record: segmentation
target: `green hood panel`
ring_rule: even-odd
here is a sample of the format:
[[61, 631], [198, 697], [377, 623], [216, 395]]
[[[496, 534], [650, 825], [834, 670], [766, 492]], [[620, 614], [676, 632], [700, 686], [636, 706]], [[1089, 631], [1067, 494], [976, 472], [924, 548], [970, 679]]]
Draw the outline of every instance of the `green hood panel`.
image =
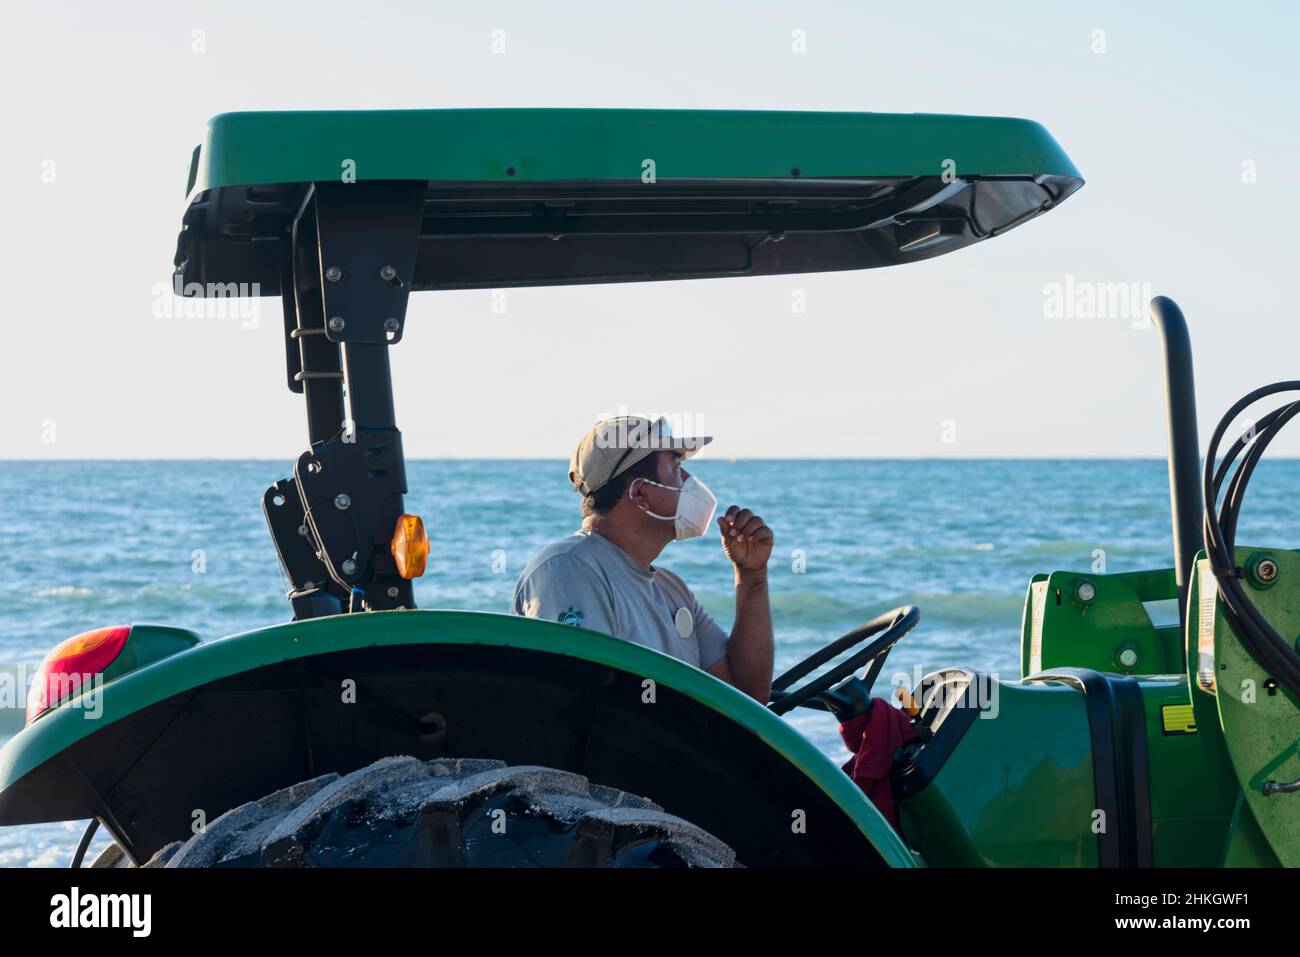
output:
[[[408, 610], [333, 617], [285, 624], [206, 642], [121, 677], [102, 689], [97, 718], [89, 708], [65, 705], [16, 735], [0, 753], [0, 823], [24, 823], [45, 819], [33, 796], [47, 789], [69, 787], [59, 776], [61, 755], [95, 733], [152, 706], [224, 679], [277, 663], [333, 653], [408, 646], [448, 646], [449, 653], [466, 646], [510, 648], [574, 658], [619, 670], [680, 694], [744, 728], [792, 766], [839, 808], [889, 865], [912, 866], [915, 861], [890, 826], [845, 774], [788, 724], [736, 689], [687, 664], [629, 642], [567, 626], [510, 616], [481, 613]], [[764, 781], [753, 781], [754, 789], [763, 788]]]

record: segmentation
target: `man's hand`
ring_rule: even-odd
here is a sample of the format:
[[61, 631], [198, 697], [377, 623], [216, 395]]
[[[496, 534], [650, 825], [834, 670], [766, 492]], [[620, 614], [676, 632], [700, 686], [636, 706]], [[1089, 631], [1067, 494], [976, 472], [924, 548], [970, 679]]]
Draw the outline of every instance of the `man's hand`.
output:
[[765, 570], [773, 547], [773, 531], [764, 523], [762, 518], [745, 509], [732, 505], [718, 521], [721, 532], [724, 551], [735, 567], [737, 574]]
[[732, 684], [765, 706], [770, 699], [774, 657], [774, 643], [766, 568], [773, 546], [773, 533], [763, 520], [750, 511], [733, 505], [718, 519], [724, 551], [733, 564], [736, 584], [736, 615], [726, 655], [708, 669], [712, 674]]

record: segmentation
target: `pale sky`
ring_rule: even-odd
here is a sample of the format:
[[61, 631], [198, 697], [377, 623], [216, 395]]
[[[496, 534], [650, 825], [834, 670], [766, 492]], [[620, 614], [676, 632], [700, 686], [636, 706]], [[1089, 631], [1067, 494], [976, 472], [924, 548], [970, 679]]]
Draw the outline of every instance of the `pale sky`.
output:
[[[717, 438], [711, 456], [1163, 456], [1164, 436], [1158, 336], [1128, 319], [1045, 316], [1045, 285], [1130, 282], [1179, 300], [1191, 324], [1203, 436], [1235, 398], [1262, 383], [1298, 376], [1294, 222], [1300, 221], [1295, 4], [1107, 3], [660, 3], [13, 3], [6, 4], [0, 68], [6, 103], [0, 165], [0, 272], [8, 333], [0, 382], [0, 457], [267, 457], [292, 462], [307, 441], [302, 400], [285, 389], [279, 300], [261, 299], [258, 321], [158, 316], [155, 289], [169, 279], [190, 154], [214, 113], [258, 109], [494, 107], [674, 107], [963, 113], [1031, 117], [1049, 128], [1088, 182], [1058, 209], [1004, 236], [934, 260], [894, 269], [806, 276], [510, 290], [505, 315], [493, 313], [490, 290], [412, 296], [404, 342], [394, 348], [397, 408], [408, 457], [564, 457], [602, 411], [690, 414]], [[1300, 451], [1300, 432], [1275, 443], [1278, 453]], [[805, 31], [806, 53], [792, 53], [792, 31]], [[505, 53], [492, 52], [493, 30], [504, 30]], [[806, 297], [806, 314], [790, 311], [796, 289]]]

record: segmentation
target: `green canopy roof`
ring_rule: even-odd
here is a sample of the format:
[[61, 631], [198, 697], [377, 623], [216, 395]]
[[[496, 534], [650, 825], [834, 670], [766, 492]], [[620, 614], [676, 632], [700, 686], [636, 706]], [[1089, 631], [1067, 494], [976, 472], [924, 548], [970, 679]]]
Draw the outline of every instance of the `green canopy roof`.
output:
[[214, 118], [192, 160], [185, 223], [177, 254], [178, 279], [185, 283], [258, 282], [264, 295], [278, 292], [277, 247], [312, 182], [419, 180], [429, 186], [414, 288], [455, 288], [820, 271], [890, 265], [931, 257], [995, 235], [1056, 204], [1083, 184], [1080, 174], [1042, 125], [1026, 120], [938, 115], [812, 112], [552, 109], [226, 113]]

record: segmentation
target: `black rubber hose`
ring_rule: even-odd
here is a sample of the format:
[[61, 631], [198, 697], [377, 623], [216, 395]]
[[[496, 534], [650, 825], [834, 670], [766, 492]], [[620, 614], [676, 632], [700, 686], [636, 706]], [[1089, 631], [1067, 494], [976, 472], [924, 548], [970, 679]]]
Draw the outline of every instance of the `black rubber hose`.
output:
[[[1243, 631], [1247, 640], [1243, 642], [1256, 659], [1269, 665], [1271, 670], [1291, 686], [1292, 682], [1300, 685], [1300, 669], [1285, 642], [1279, 635], [1277, 643], [1270, 637], [1277, 634], [1267, 620], [1259, 611], [1240, 584], [1238, 575], [1234, 574], [1227, 587], [1227, 606], [1239, 630]], [[1236, 512], [1229, 512], [1228, 521], [1235, 526]], [[1278, 647], [1283, 651], [1281, 655], [1274, 653]], [[1247, 462], [1242, 465], [1243, 471], [1251, 463]]]
[[81, 868], [86, 853], [93, 837], [99, 826], [99, 822], [98, 818], [93, 818], [86, 829], [81, 838], [77, 848], [70, 862], [69, 867], [74, 869]]
[[[1284, 407], [1268, 414], [1256, 424], [1254, 440], [1247, 457], [1233, 475], [1226, 501], [1228, 507], [1227, 516], [1228, 522], [1223, 529], [1224, 540], [1235, 541], [1237, 521], [1239, 517], [1242, 500], [1251, 475], [1262, 453], [1285, 421], [1278, 421], [1289, 410], [1300, 407], [1293, 402], [1292, 406]], [[1243, 438], [1238, 440], [1225, 458], [1234, 460], [1246, 443]], [[1286, 420], [1294, 416], [1291, 411]]]
[[[1234, 474], [1216, 524], [1211, 510], [1207, 510], [1207, 553], [1211, 555], [1226, 615], [1253, 657], [1286, 680], [1293, 678], [1300, 682], [1300, 671], [1285, 642], [1272, 640], [1275, 632], [1246, 595], [1239, 582], [1240, 573], [1235, 567], [1233, 548], [1237, 521], [1249, 478], [1264, 451], [1281, 429], [1300, 409], [1300, 404], [1293, 403], [1270, 414], [1260, 421], [1254, 444]], [[1214, 478], [1213, 489], [1216, 498], [1229, 469], [1248, 441], [1244, 437], [1236, 442], [1226, 455]], [[1254, 397], [1285, 389], [1280, 385], [1258, 390]], [[1240, 402], [1227, 418], [1233, 417], [1243, 407]], [[1221, 431], [1213, 444], [1216, 451]]]
[[[1265, 415], [1258, 421], [1252, 437], [1240, 436], [1225, 453], [1217, 469], [1215, 465], [1219, 446], [1230, 424], [1242, 410], [1262, 398], [1282, 392], [1300, 391], [1300, 380], [1272, 384], [1255, 390], [1237, 402], [1220, 421], [1207, 448], [1204, 469], [1204, 494], [1205, 504], [1204, 541], [1206, 553], [1216, 577], [1218, 594], [1228, 622], [1253, 658], [1296, 697], [1300, 699], [1300, 654], [1273, 628], [1250, 599], [1240, 581], [1242, 573], [1235, 565], [1235, 538], [1242, 505], [1253, 471], [1271, 442], [1300, 411], [1300, 401], [1293, 401]], [[1217, 503], [1228, 479], [1222, 505]]]
[[1223, 530], [1227, 540], [1235, 541], [1237, 521], [1239, 517], [1242, 501], [1251, 476], [1264, 451], [1280, 431], [1300, 410], [1300, 403], [1291, 403], [1266, 417], [1269, 423], [1261, 430], [1257, 430], [1254, 443], [1250, 445], [1246, 457], [1234, 474], [1225, 503], [1227, 507], [1227, 524]]
[[[1222, 542], [1235, 544], [1236, 529], [1244, 496], [1251, 474], [1268, 446], [1284, 425], [1300, 411], [1300, 403], [1293, 403], [1270, 416], [1271, 423], [1264, 431], [1257, 433], [1256, 440], [1245, 458], [1235, 472], [1225, 500], [1221, 516]], [[1259, 631], [1266, 633], [1272, 631], [1271, 627], [1241, 588], [1234, 568], [1231, 591], [1234, 602], [1233, 611], [1238, 615], [1250, 619]], [[1229, 544], [1226, 555], [1232, 556], [1236, 553]]]

